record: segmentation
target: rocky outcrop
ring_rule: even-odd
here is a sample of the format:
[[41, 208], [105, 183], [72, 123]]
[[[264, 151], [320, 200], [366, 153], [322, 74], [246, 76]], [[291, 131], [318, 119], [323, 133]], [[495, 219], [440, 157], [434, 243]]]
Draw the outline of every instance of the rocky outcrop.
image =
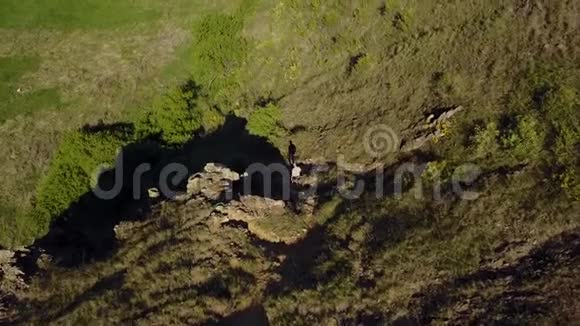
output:
[[208, 200], [213, 201], [219, 200], [223, 193], [231, 190], [233, 182], [240, 180], [240, 175], [224, 166], [212, 163], [208, 163], [205, 167], [203, 172], [194, 174], [188, 179], [187, 192], [186, 199], [201, 197]]
[[434, 139], [443, 136], [443, 131], [439, 127], [442, 125], [458, 113], [464, 110], [464, 107], [458, 106], [456, 108], [446, 111], [439, 115], [432, 114], [424, 120], [420, 122], [416, 128], [416, 137], [403, 143], [401, 149], [402, 152], [410, 152], [421, 148]]
[[286, 222], [289, 220], [297, 218], [292, 211], [288, 209], [285, 202], [257, 196], [242, 196], [239, 201], [232, 201], [226, 204], [222, 204], [217, 206], [211, 215], [214, 221], [220, 225], [226, 225], [232, 223], [247, 225], [247, 229], [252, 235], [261, 240], [276, 243], [292, 243], [296, 241], [298, 232], [290, 232], [289, 227], [279, 227], [283, 221]]
[[[171, 198], [175, 202], [180, 202], [197, 210], [202, 207], [213, 207], [207, 215], [208, 225], [212, 228], [220, 228], [226, 225], [244, 226], [252, 235], [264, 241], [279, 243], [293, 243], [297, 241], [304, 235], [301, 217], [312, 216], [318, 204], [317, 194], [307, 190], [311, 187], [316, 187], [318, 181], [313, 169], [304, 169], [295, 165], [294, 170], [295, 174], [291, 186], [291, 197], [288, 201], [278, 200], [253, 195], [233, 194], [233, 183], [241, 180], [242, 176], [226, 167], [215, 163], [209, 163], [204, 167], [203, 171], [192, 175], [188, 180], [186, 191]], [[132, 233], [132, 223], [123, 223], [115, 228], [117, 240], [122, 240]], [[161, 193], [155, 188], [149, 189], [150, 198], [159, 198]]]
[[214, 216], [221, 217], [223, 223], [231, 220], [242, 221], [247, 223], [259, 219], [284, 216], [283, 215], [288, 213], [285, 202], [256, 196], [242, 196], [239, 201], [232, 201], [226, 204], [218, 205], [214, 212]]
[[[214, 163], [208, 163], [204, 168], [204, 170], [191, 176], [188, 180], [186, 192], [177, 194], [171, 199], [185, 202], [193, 199], [200, 200], [217, 201], [221, 199], [223, 195], [232, 190], [232, 186], [233, 182], [240, 180], [240, 175], [237, 173], [222, 165]], [[149, 198], [155, 199], [161, 197], [160, 191], [156, 188], [152, 188], [148, 190]]]
[[27, 286], [24, 280], [24, 272], [16, 266], [16, 252], [9, 250], [0, 250], [0, 324], [13, 318], [15, 313], [14, 307], [17, 303], [18, 299], [18, 294], [25, 290]]

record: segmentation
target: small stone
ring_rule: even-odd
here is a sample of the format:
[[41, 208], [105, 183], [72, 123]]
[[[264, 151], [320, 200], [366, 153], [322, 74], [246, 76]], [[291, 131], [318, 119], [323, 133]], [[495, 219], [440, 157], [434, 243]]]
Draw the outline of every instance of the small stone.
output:
[[160, 193], [158, 189], [156, 188], [151, 188], [149, 189], [148, 190], [148, 194], [149, 198], [158, 198], [160, 197]]

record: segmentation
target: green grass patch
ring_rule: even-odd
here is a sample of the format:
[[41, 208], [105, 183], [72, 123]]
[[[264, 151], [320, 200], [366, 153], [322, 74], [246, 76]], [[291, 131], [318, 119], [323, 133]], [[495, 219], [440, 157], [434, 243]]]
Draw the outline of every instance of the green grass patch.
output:
[[25, 74], [38, 70], [40, 66], [41, 61], [39, 57], [26, 57], [14, 56], [0, 58], [0, 123], [15, 116], [23, 114], [29, 114], [34, 112], [40, 110], [61, 105], [60, 95], [56, 89], [49, 89], [29, 90], [23, 89], [19, 86], [19, 82]]
[[4, 218], [0, 219], [0, 246], [4, 246], [9, 248], [20, 245], [30, 243], [33, 241], [36, 234], [36, 229], [34, 223], [31, 219], [31, 217], [26, 215], [22, 210], [8, 202], [0, 199], [0, 213]]
[[198, 84], [203, 85], [210, 96], [220, 103], [226, 102], [231, 98], [232, 94], [236, 94], [240, 86], [240, 68], [247, 58], [248, 44], [241, 34], [243, 27], [243, 18], [239, 15], [230, 15], [215, 13], [204, 17], [194, 26], [194, 43], [191, 54], [192, 60], [191, 72], [194, 79]]
[[23, 56], [13, 56], [9, 57], [0, 57], [0, 83], [14, 83], [18, 81], [25, 73], [30, 72], [36, 71], [40, 66], [41, 60], [39, 57]]
[[144, 6], [134, 1], [122, 0], [85, 0], [81, 1], [69, 0], [46, 0], [42, 1], [28, 0], [3, 0], [0, 15], [0, 28], [16, 28], [20, 29], [37, 28], [82, 29], [108, 28], [148, 21], [158, 18], [160, 14], [155, 10]]
[[[37, 111], [53, 107], [57, 107], [62, 105], [60, 95], [56, 89], [50, 88], [52, 89], [44, 89], [32, 92], [22, 95], [8, 96], [8, 99], [0, 105], [0, 123], [6, 120], [14, 117], [18, 115], [29, 114], [33, 113]], [[0, 96], [5, 95], [0, 92]]]

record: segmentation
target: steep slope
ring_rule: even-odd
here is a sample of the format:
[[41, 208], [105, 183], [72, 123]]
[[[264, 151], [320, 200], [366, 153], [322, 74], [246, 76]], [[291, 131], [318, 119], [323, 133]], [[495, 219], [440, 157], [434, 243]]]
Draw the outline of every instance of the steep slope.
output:
[[[233, 184], [234, 201], [219, 196], [180, 200], [182, 194], [161, 199], [153, 188], [150, 197], [138, 203], [121, 199], [110, 204], [81, 198], [53, 222], [50, 234], [31, 248], [32, 253], [4, 265], [11, 274], [15, 265], [25, 270], [27, 289], [9, 284], [0, 289], [6, 322], [25, 324], [122, 323], [163, 324], [253, 323], [355, 325], [364, 324], [569, 324], [580, 317], [578, 264], [580, 231], [580, 93], [579, 39], [576, 2], [530, 1], [248, 1], [234, 11], [203, 16], [195, 25], [191, 53], [193, 75], [187, 85], [204, 96], [169, 94], [185, 107], [160, 107], [160, 118], [154, 109], [147, 121], [158, 133], [143, 143], [157, 146], [162, 153], [145, 185], [154, 187], [160, 170], [171, 162], [188, 164], [190, 175], [201, 170], [206, 163], [222, 163], [242, 174], [253, 163], [283, 164], [288, 138], [297, 144], [302, 177], [292, 183], [292, 196], [283, 203], [263, 199], [264, 193], [244, 194]], [[190, 121], [201, 129], [185, 130], [185, 138], [196, 137], [183, 146], [167, 145], [166, 128], [189, 126]], [[228, 118], [240, 121], [243, 132], [225, 133]], [[252, 201], [271, 204], [266, 209], [246, 206]], [[182, 109], [196, 118], [179, 120]], [[126, 123], [138, 131], [141, 120]], [[361, 181], [366, 187], [353, 197]], [[303, 197], [311, 185], [317, 190]], [[211, 185], [198, 192], [213, 192]]]
[[[126, 322], [177, 324], [204, 324], [228, 318], [234, 322], [248, 314], [257, 314], [274, 324], [331, 323], [350, 324], [406, 321], [418, 324], [448, 322], [460, 324], [467, 322], [563, 322], [575, 320], [579, 310], [576, 300], [578, 279], [574, 272], [578, 267], [578, 205], [569, 203], [563, 198], [528, 198], [522, 191], [523, 181], [527, 193], [542, 193], [538, 185], [525, 185], [529, 170], [509, 175], [492, 174], [482, 178], [481, 195], [475, 202], [465, 202], [453, 194], [446, 194], [446, 200], [416, 199], [412, 187], [399, 198], [388, 196], [377, 200], [373, 190], [354, 201], [332, 200], [321, 205], [311, 217], [301, 215], [292, 217], [297, 228], [289, 221], [284, 229], [309, 230], [292, 244], [274, 243], [260, 240], [247, 229], [247, 223], [225, 223], [207, 201], [165, 202], [157, 204], [148, 220], [123, 224], [116, 228], [119, 249], [104, 260], [74, 268], [57, 266], [56, 260], [37, 271], [29, 290], [19, 298], [17, 322], [60, 323], [106, 321], [115, 325]], [[275, 224], [286, 223], [281, 216], [262, 216]], [[506, 305], [496, 306], [497, 299]]]

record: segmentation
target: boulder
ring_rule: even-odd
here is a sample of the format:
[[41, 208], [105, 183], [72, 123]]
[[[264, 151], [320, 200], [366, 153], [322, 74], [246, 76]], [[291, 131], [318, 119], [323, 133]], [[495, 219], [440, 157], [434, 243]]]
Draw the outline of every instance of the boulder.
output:
[[230, 190], [233, 182], [240, 180], [240, 175], [224, 166], [213, 163], [209, 163], [204, 168], [203, 172], [197, 173], [191, 176], [188, 180], [186, 195], [180, 196], [179, 200], [183, 201], [190, 198], [197, 197], [202, 197], [214, 201], [219, 200], [222, 194]]
[[213, 163], [209, 163], [205, 166], [204, 171], [206, 175], [211, 175], [212, 178], [225, 180], [236, 181], [240, 180], [240, 175], [237, 173], [222, 165]]
[[285, 214], [286, 210], [286, 204], [282, 201], [274, 200], [269, 198], [265, 198], [256, 196], [244, 196], [240, 198], [240, 201], [246, 211], [258, 216], [279, 216]]
[[214, 211], [214, 213], [218, 213], [226, 217], [226, 220], [234, 220], [247, 222], [250, 221], [263, 218], [281, 216], [287, 213], [285, 202], [257, 196], [242, 196], [239, 201], [232, 201], [225, 205], [219, 205]]

